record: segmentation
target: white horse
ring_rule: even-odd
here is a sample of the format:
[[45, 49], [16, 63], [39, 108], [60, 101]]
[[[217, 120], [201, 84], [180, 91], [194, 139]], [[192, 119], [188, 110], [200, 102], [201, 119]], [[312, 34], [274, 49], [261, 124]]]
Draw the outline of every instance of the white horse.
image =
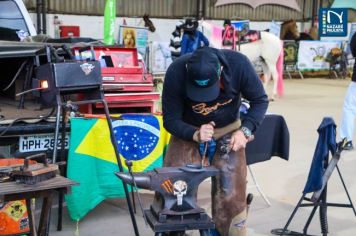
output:
[[[277, 63], [282, 61], [278, 61], [283, 59], [283, 48], [281, 40], [276, 36], [272, 34], [267, 32], [261, 31], [261, 39], [254, 42], [243, 44], [240, 45], [240, 52], [247, 56], [251, 62], [258, 61], [261, 57], [263, 61], [264, 84], [265, 91], [272, 75], [274, 83], [273, 90], [271, 97], [272, 101], [277, 95], [282, 96], [283, 90], [282, 80], [282, 76], [283, 71], [278, 73], [277, 67]], [[210, 23], [204, 21], [202, 24], [204, 28], [204, 34], [206, 34], [211, 41], [211, 47], [222, 48], [222, 33], [223, 28], [214, 26]], [[236, 45], [236, 51], [238, 48]]]
[[279, 74], [277, 68], [277, 63], [280, 58], [283, 49], [281, 41], [278, 37], [273, 34], [266, 32], [261, 31], [261, 39], [257, 41], [251, 43], [241, 44], [240, 47], [240, 52], [247, 56], [249, 60], [253, 62], [262, 58], [263, 62], [262, 64], [263, 68], [264, 78], [265, 76], [264, 83], [265, 90], [270, 80], [271, 76], [272, 76], [274, 82], [273, 87], [272, 99], [274, 99], [277, 94], [281, 94], [278, 91], [278, 83], [281, 83], [280, 79], [282, 79]]

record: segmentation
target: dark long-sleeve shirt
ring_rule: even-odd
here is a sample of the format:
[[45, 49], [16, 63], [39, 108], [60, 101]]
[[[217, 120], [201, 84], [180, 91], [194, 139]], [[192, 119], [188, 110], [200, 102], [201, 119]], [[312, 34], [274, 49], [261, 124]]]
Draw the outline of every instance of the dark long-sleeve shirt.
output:
[[222, 83], [223, 89], [221, 89], [219, 97], [214, 101], [207, 103], [192, 101], [188, 98], [185, 92], [186, 64], [191, 55], [190, 53], [182, 56], [171, 64], [166, 73], [162, 97], [164, 126], [173, 135], [186, 140], [192, 140], [193, 135], [197, 128], [214, 120], [217, 128], [226, 126], [239, 118], [239, 113], [240, 99], [241, 95], [249, 101], [251, 106], [248, 113], [242, 121], [242, 125], [253, 131], [255, 131], [262, 122], [268, 106], [268, 99], [261, 82], [248, 58], [240, 53], [229, 50], [221, 50], [223, 57]]

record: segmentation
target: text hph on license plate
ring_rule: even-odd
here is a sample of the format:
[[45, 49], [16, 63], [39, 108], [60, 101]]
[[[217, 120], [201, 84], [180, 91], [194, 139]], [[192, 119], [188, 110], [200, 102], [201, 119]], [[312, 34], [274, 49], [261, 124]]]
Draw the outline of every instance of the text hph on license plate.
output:
[[[19, 140], [19, 151], [22, 152], [27, 152], [44, 151], [49, 149], [53, 149], [54, 145], [54, 135], [48, 135], [43, 135], [25, 136], [21, 136]], [[65, 140], [65, 148], [68, 149], [69, 143], [69, 135], [66, 135]], [[59, 135], [58, 139], [58, 143], [57, 147], [60, 148], [61, 146], [61, 135]]]

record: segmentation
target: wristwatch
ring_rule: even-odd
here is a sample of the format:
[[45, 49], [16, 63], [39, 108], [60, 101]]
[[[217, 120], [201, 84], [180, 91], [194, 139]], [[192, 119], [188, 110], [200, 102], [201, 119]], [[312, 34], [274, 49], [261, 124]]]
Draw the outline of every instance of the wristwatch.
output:
[[246, 127], [242, 126], [240, 129], [243, 133], [246, 138], [249, 139], [252, 135], [252, 133], [250, 129]]

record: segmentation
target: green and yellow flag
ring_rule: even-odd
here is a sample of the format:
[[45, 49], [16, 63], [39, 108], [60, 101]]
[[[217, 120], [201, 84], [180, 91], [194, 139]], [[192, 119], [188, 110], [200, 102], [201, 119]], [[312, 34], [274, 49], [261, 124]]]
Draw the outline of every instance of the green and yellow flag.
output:
[[[106, 198], [115, 198], [124, 196], [124, 192], [121, 181], [114, 174], [118, 169], [117, 161], [115, 155], [110, 139], [110, 135], [107, 123], [105, 119], [91, 118], [75, 118], [71, 120], [71, 131], [67, 175], [71, 179], [81, 184], [72, 188], [72, 193], [66, 196], [67, 205], [70, 215], [73, 220], [79, 220], [98, 204]], [[133, 161], [133, 172], [140, 172], [150, 170], [157, 167], [161, 167], [166, 148], [169, 141], [170, 135], [163, 127], [162, 117], [148, 114], [125, 114], [120, 116], [123, 120], [114, 120], [113, 124], [118, 150], [119, 148], [121, 162], [126, 169], [125, 159]]]

